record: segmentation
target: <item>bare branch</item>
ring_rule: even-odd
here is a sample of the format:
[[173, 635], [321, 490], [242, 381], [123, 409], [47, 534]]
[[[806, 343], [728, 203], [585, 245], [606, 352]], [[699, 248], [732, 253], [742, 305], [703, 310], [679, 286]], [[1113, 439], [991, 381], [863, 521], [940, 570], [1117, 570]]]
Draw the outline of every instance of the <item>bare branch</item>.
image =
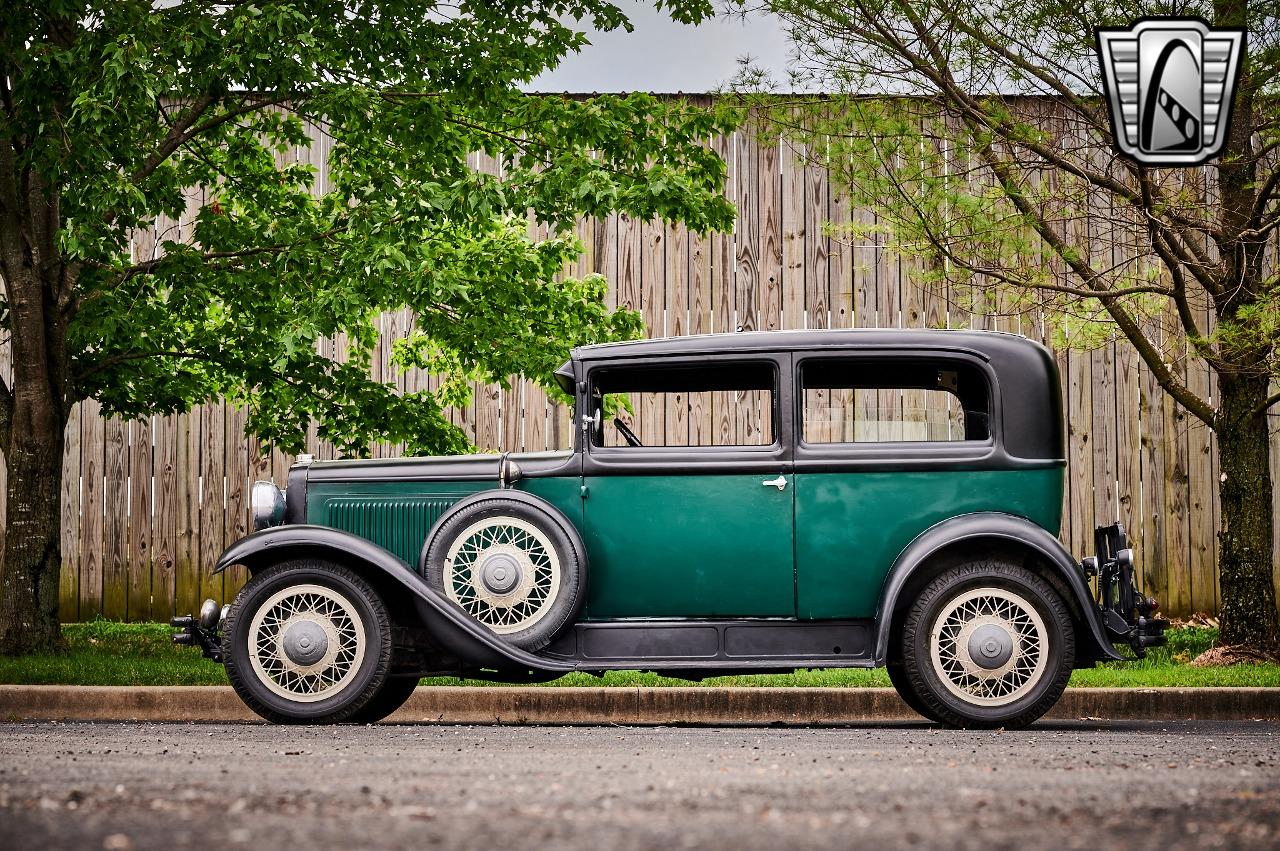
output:
[[[1134, 319], [1115, 296], [1108, 294], [1103, 276], [1088, 263], [1045, 218], [1021, 189], [1012, 173], [1010, 163], [999, 154], [987, 134], [992, 132], [1012, 145], [1022, 145], [1025, 141], [1012, 135], [1012, 127], [991, 117], [973, 98], [961, 90], [950, 71], [948, 59], [931, 31], [909, 6], [904, 6], [903, 12], [928, 56], [917, 53], [891, 30], [883, 19], [862, 8], [869, 25], [920, 73], [932, 82], [954, 106], [976, 142], [976, 150], [996, 177], [1004, 194], [1045, 242], [1099, 300], [1103, 307], [1134, 346], [1163, 389], [1195, 416], [1212, 427], [1216, 416], [1214, 409], [1176, 377]], [[1073, 163], [1062, 163], [1057, 155], [1042, 155], [1046, 160], [1086, 180], [1090, 179], [1089, 171]], [[1133, 200], [1133, 190], [1107, 176], [1098, 186], [1105, 189], [1113, 185], [1121, 190], [1116, 195]], [[1034, 143], [1025, 146], [1035, 151]]]
[[1217, 353], [1205, 337], [1194, 316], [1187, 294], [1187, 282], [1181, 267], [1172, 256], [1171, 249], [1160, 233], [1152, 232], [1152, 243], [1156, 251], [1169, 270], [1173, 281], [1172, 297], [1175, 304], [1181, 324], [1189, 342], [1198, 355], [1205, 359], [1215, 370], [1221, 371], [1225, 366]]
[[1015, 182], [1007, 164], [989, 144], [979, 145], [979, 151], [996, 174], [1006, 195], [1030, 222], [1040, 236], [1086, 285], [1093, 289], [1102, 305], [1134, 346], [1162, 388], [1191, 413], [1212, 428], [1217, 414], [1212, 407], [1176, 378], [1155, 347], [1142, 331], [1134, 319], [1114, 297], [1105, 293], [1105, 287], [1100, 285], [1099, 275], [1039, 213], [1025, 196]]
[[993, 278], [1020, 288], [1065, 294], [1084, 298], [1111, 299], [1140, 294], [1152, 294], [1173, 297], [1173, 291], [1168, 288], [1155, 285], [1141, 285], [1116, 289], [1086, 289], [1033, 281], [1013, 275], [1006, 270], [975, 265], [948, 251], [948, 259], [966, 270]]
[[1251, 218], [1257, 219], [1263, 216], [1269, 204], [1274, 198], [1276, 191], [1280, 186], [1280, 167], [1275, 167], [1263, 185], [1259, 188], [1252, 213]]
[[1269, 397], [1261, 404], [1251, 412], [1250, 417], [1264, 416], [1271, 407], [1280, 402], [1280, 391]]
[[[1100, 189], [1105, 190], [1139, 208], [1155, 223], [1162, 227], [1173, 225], [1219, 238], [1221, 234], [1215, 225], [1179, 213], [1163, 194], [1152, 185], [1148, 196], [1109, 174], [1088, 168], [1081, 163], [1059, 153], [1051, 146], [1017, 132], [1018, 128], [1007, 121], [992, 116], [975, 97], [970, 95], [959, 86], [951, 73], [948, 58], [930, 28], [905, 3], [902, 11], [928, 55], [924, 56], [914, 50], [876, 17], [876, 12], [859, 5], [862, 13], [881, 39], [891, 45], [895, 52], [935, 86], [972, 129], [994, 133], [1010, 144], [1025, 148], [1053, 166]], [[1156, 204], [1167, 222], [1155, 215]]]
[[[1215, 296], [1221, 292], [1220, 282], [1209, 270], [1219, 268], [1210, 259], [1204, 246], [1197, 244], [1191, 233], [1178, 233], [1176, 228], [1167, 227], [1151, 213], [1155, 203], [1156, 189], [1151, 180], [1151, 172], [1147, 167], [1134, 165], [1143, 201], [1139, 206], [1142, 211], [1153, 241], [1159, 235], [1164, 238], [1170, 255], [1187, 268], [1206, 291]], [[1214, 239], [1220, 242], [1221, 234], [1214, 234]], [[1171, 268], [1174, 264], [1164, 258]]]

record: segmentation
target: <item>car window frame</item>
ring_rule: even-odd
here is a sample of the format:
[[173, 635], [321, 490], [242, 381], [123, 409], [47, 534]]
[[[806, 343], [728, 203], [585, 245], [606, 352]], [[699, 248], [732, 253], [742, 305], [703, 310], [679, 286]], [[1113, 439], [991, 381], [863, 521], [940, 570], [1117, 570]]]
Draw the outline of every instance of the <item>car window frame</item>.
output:
[[[584, 475], [612, 472], [627, 473], [645, 472], [679, 474], [718, 472], [755, 472], [789, 470], [792, 450], [791, 385], [792, 353], [783, 351], [747, 351], [730, 353], [624, 357], [583, 361], [577, 404], [579, 414], [577, 442], [583, 458]], [[733, 362], [766, 363], [772, 367], [774, 379], [772, 399], [774, 441], [765, 445], [628, 447], [597, 446], [580, 426], [583, 419], [592, 415], [591, 405], [595, 373], [611, 369], [653, 367], [703, 366], [725, 364]]]
[[[1003, 449], [1003, 427], [998, 376], [987, 358], [965, 350], [878, 347], [796, 352], [791, 371], [793, 432], [796, 436], [794, 458], [798, 469], [844, 469], [852, 467], [879, 470], [907, 470], [911, 469], [1019, 467], [1026, 466], [1024, 460], [1011, 458]], [[982, 440], [926, 441], [810, 442], [804, 438], [804, 388], [802, 374], [804, 364], [819, 360], [896, 360], [922, 362], [962, 363], [977, 369], [987, 381], [989, 406], [988, 437]]]

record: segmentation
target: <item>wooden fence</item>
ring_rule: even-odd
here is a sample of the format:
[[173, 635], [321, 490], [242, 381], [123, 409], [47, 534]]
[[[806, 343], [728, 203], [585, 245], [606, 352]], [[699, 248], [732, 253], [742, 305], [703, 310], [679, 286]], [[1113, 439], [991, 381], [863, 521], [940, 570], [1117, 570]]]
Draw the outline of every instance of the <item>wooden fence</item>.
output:
[[[968, 328], [1013, 331], [1047, 343], [1053, 317], [1023, 312], [1003, 316], [995, 302], [976, 307], [942, 288], [915, 285], [909, 266], [885, 248], [879, 235], [853, 241], [829, 237], [823, 222], [874, 221], [874, 212], [852, 209], [821, 168], [804, 165], [783, 146], [760, 143], [752, 134], [741, 133], [712, 142], [729, 164], [728, 191], [740, 210], [734, 232], [700, 236], [679, 228], [617, 216], [578, 224], [585, 251], [576, 271], [607, 275], [610, 304], [640, 309], [650, 336], [800, 328], [895, 327]], [[101, 416], [96, 402], [80, 404], [68, 425], [63, 489], [61, 613], [64, 619], [114, 618], [152, 621], [194, 610], [205, 596], [229, 600], [241, 579], [209, 575], [223, 546], [246, 533], [249, 487], [256, 478], [283, 482], [291, 459], [277, 452], [261, 453], [257, 441], [244, 435], [245, 413], [225, 404], [207, 404], [186, 414], [129, 422]], [[1058, 351], [1065, 413], [1069, 426], [1069, 459], [1062, 539], [1075, 554], [1087, 553], [1096, 523], [1120, 519], [1131, 531], [1146, 586], [1174, 615], [1217, 611], [1217, 458], [1213, 434], [1164, 394], [1128, 344], [1114, 341], [1088, 351]], [[528, 381], [516, 381], [510, 390], [477, 385], [473, 405], [450, 414], [478, 447], [507, 450], [537, 450], [569, 446], [569, 414]], [[382, 316], [382, 344], [373, 366], [375, 376], [409, 390], [432, 386], [433, 377], [415, 372], [396, 374], [387, 363], [391, 340], [405, 333], [413, 317], [403, 312]], [[1189, 361], [1178, 364], [1195, 390], [1205, 393], [1212, 380], [1206, 365]], [[324, 141], [294, 153], [319, 169], [318, 192], [326, 188]], [[319, 460], [335, 457], [334, 449], [312, 437], [307, 447]], [[149, 251], [155, 234], [144, 234], [136, 241], [139, 252]], [[181, 237], [185, 222], [169, 222], [167, 238]], [[392, 454], [392, 448], [377, 446], [374, 455]], [[329, 351], [341, 356], [341, 339]]]

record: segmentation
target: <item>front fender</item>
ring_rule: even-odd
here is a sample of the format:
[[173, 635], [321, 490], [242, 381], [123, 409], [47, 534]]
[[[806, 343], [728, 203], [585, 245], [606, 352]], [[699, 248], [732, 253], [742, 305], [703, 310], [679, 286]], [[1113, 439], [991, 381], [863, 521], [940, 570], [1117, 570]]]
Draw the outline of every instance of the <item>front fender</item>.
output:
[[220, 557], [213, 571], [215, 575], [236, 564], [242, 564], [252, 572], [294, 558], [321, 558], [333, 561], [374, 579], [380, 579], [379, 585], [392, 584], [410, 595], [420, 616], [421, 625], [442, 648], [474, 667], [531, 670], [565, 673], [575, 670], [577, 665], [534, 655], [514, 646], [468, 616], [462, 608], [429, 585], [395, 554], [361, 537], [330, 527], [303, 524], [274, 527], [254, 533], [232, 544]]
[[877, 627], [875, 658], [879, 665], [887, 661], [892, 619], [900, 595], [913, 573], [937, 553], [959, 542], [984, 538], [1010, 541], [1031, 549], [1041, 556], [1064, 582], [1081, 610], [1091, 637], [1101, 655], [1110, 659], [1121, 660], [1125, 658], [1115, 650], [1104, 629], [1099, 612], [1077, 563], [1057, 538], [1039, 526], [1021, 517], [997, 512], [980, 512], [953, 517], [927, 529], [911, 542], [896, 559], [883, 584], [876, 617]]

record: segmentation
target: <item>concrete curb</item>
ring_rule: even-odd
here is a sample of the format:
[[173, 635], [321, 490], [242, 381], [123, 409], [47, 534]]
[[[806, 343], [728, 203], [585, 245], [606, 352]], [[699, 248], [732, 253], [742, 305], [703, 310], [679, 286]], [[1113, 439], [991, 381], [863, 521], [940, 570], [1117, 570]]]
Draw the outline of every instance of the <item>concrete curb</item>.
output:
[[[597, 725], [835, 725], [872, 722], [921, 720], [889, 689], [857, 688], [710, 688], [419, 687], [408, 703], [388, 720], [393, 723]], [[219, 722], [258, 720], [228, 687], [88, 687], [0, 685], [0, 720], [51, 720]], [[1141, 689], [1069, 688], [1047, 719], [1184, 720], [1280, 720], [1280, 689], [1248, 688]]]

